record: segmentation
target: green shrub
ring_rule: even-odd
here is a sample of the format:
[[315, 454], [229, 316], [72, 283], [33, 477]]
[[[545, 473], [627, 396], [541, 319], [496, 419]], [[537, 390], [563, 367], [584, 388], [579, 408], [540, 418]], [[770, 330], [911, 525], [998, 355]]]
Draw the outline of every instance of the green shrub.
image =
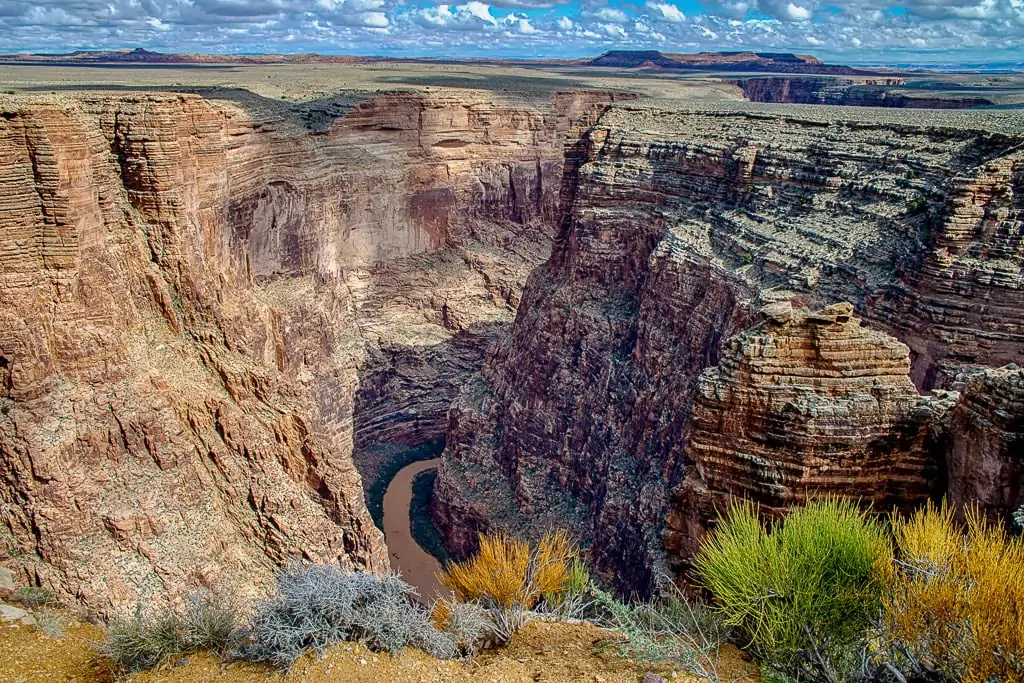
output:
[[927, 209], [927, 201], [922, 197], [918, 197], [908, 202], [907, 205], [906, 211], [908, 215], [915, 215], [921, 213]]
[[766, 668], [799, 681], [844, 681], [854, 679], [858, 670], [864, 666], [869, 633], [880, 612], [881, 598], [891, 552], [884, 529], [852, 502], [826, 498], [792, 510], [774, 529], [763, 524], [757, 508], [748, 503], [732, 505], [716, 530], [705, 539], [694, 563], [703, 584], [713, 595], [726, 623], [739, 629]]
[[595, 606], [600, 615], [597, 620], [600, 625], [619, 632], [626, 638], [620, 646], [621, 654], [637, 660], [646, 661], [656, 665], [669, 663], [682, 669], [687, 673], [707, 680], [718, 681], [717, 653], [720, 646], [726, 639], [728, 630], [719, 614], [700, 602], [688, 600], [673, 583], [668, 583], [671, 587], [666, 596], [660, 600], [647, 603], [624, 604], [602, 590], [594, 589], [596, 597]]
[[121, 671], [136, 672], [154, 667], [173, 657], [202, 650], [225, 654], [238, 643], [237, 612], [233, 603], [223, 596], [212, 594], [198, 594], [189, 597], [183, 610], [165, 609], [145, 618], [139, 609], [133, 619], [113, 622], [108, 627], [106, 637], [100, 648], [101, 653], [112, 660]]
[[52, 592], [44, 588], [33, 586], [23, 586], [18, 589], [12, 597], [13, 600], [30, 609], [54, 605], [58, 602]]

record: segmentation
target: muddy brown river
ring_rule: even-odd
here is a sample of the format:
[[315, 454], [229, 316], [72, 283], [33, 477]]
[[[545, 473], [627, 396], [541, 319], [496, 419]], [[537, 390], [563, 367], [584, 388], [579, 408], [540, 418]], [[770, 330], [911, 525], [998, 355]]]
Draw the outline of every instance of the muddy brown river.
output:
[[440, 457], [413, 463], [398, 471], [387, 487], [383, 501], [383, 522], [385, 538], [389, 551], [390, 563], [393, 570], [400, 572], [404, 580], [415, 588], [424, 601], [428, 602], [442, 595], [443, 589], [435, 576], [442, 570], [438, 560], [421, 548], [414, 539], [411, 530], [410, 512], [412, 497], [412, 483], [418, 473], [437, 468], [440, 463]]

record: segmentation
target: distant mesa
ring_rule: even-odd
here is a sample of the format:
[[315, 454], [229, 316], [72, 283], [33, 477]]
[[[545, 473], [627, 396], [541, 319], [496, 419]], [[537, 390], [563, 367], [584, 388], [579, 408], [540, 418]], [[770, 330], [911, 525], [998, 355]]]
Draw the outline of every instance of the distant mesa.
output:
[[704, 52], [696, 54], [669, 54], [648, 50], [644, 51], [614, 50], [582, 63], [588, 66], [626, 68], [650, 68], [752, 72], [797, 73], [845, 75], [865, 73], [844, 65], [829, 65], [814, 57], [789, 53], [719, 52]]

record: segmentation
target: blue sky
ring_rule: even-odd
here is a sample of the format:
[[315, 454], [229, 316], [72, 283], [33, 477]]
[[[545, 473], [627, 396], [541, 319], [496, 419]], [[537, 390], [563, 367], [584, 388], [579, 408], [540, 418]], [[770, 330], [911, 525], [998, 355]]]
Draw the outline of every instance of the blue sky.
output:
[[655, 49], [668, 52], [727, 50], [796, 51], [845, 62], [986, 62], [1024, 59], [1024, 0], [901, 0], [899, 5], [880, 0], [613, 0], [448, 0], [448, 4], [423, 0], [32, 0], [0, 0], [0, 51], [61, 51], [143, 47], [159, 51], [233, 53], [264, 52], [467, 57], [578, 57], [615, 49]]

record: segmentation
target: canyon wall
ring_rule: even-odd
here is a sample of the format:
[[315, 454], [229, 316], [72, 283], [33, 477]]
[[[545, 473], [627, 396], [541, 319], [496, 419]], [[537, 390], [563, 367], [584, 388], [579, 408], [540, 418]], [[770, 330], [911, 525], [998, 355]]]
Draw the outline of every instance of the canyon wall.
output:
[[812, 104], [898, 108], [951, 109], [968, 109], [995, 104], [991, 100], [979, 97], [961, 97], [930, 95], [926, 92], [920, 93], [904, 89], [907, 83], [901, 78], [857, 78], [797, 77], [764, 77], [736, 80], [745, 98], [753, 102], [796, 104]]
[[0, 561], [35, 583], [108, 614], [164, 597], [174, 600], [197, 585], [240, 585], [256, 591], [288, 557], [302, 557], [376, 571], [388, 566], [382, 539], [367, 515], [353, 453], [356, 440], [415, 439], [440, 431], [459, 376], [476, 369], [495, 330], [512, 319], [526, 272], [546, 255], [561, 185], [562, 141], [612, 97], [587, 93], [517, 101], [464, 93], [388, 95], [318, 114], [252, 98], [149, 94], [4, 97], [0, 135]]
[[950, 437], [952, 442], [948, 457], [950, 484], [950, 497], [960, 510], [975, 504], [993, 520], [1004, 521], [1024, 504], [1024, 371], [1012, 364], [998, 369], [988, 369], [973, 373], [966, 381], [961, 398], [951, 416]]
[[[809, 391], [824, 409], [850, 409], [850, 435], [875, 440], [871, 449], [850, 458], [869, 468], [895, 454], [905, 490], [879, 490], [879, 504], [905, 494], [916, 500], [941, 488], [943, 476], [917, 413], [917, 391], [943, 385], [964, 366], [1005, 364], [1024, 350], [1021, 273], [1024, 251], [1021, 236], [1024, 158], [1020, 137], [951, 123], [936, 113], [916, 125], [845, 110], [846, 121], [829, 112], [661, 111], [615, 105], [567, 156], [563, 195], [564, 217], [549, 261], [530, 276], [511, 335], [458, 399], [449, 416], [448, 447], [437, 479], [434, 517], [456, 555], [473, 551], [476, 531], [498, 526], [533, 535], [552, 523], [578, 531], [598, 572], [619, 590], [646, 592], [664, 562], [663, 533], [672, 495], [691, 465], [685, 454], [702, 372], [732, 353], [722, 342], [761, 320], [758, 312], [766, 303], [816, 308], [847, 300], [867, 323], [905, 343], [869, 341], [888, 360], [865, 374], [876, 373], [882, 398], [870, 398], [861, 416], [826, 391]], [[714, 461], [740, 460], [722, 473], [722, 490], [741, 490], [743, 436]], [[756, 394], [731, 407], [717, 407], [739, 419], [764, 420]], [[852, 479], [868, 481], [878, 473], [850, 472]], [[807, 423], [796, 441], [813, 436]], [[806, 359], [792, 358], [794, 374]]]

